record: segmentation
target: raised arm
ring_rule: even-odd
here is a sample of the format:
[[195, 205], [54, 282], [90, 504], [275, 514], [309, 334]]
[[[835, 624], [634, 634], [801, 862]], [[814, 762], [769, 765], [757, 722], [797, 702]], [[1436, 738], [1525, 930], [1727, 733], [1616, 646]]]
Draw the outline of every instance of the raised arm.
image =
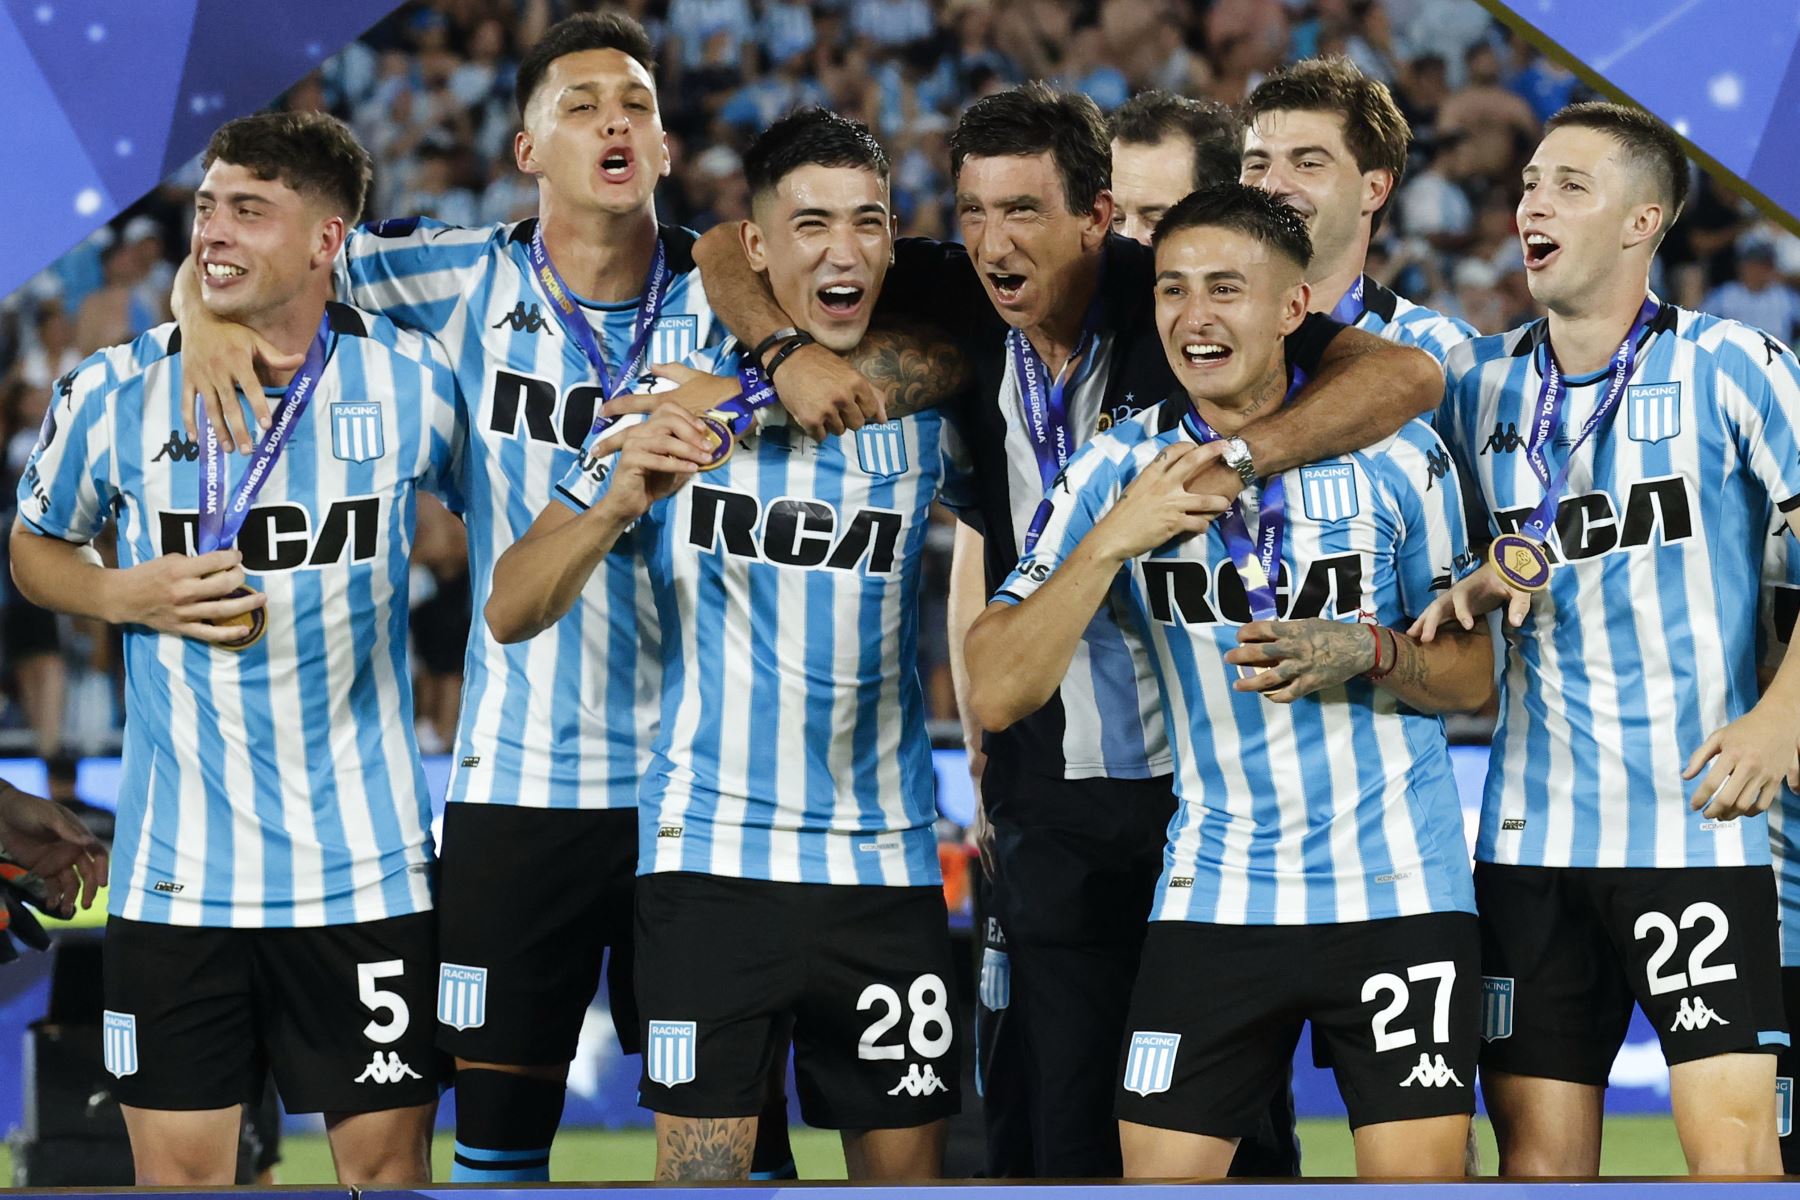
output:
[[1408, 421], [1434, 410], [1443, 398], [1444, 376], [1436, 360], [1423, 351], [1393, 343], [1360, 329], [1348, 328], [1338, 333], [1321, 354], [1319, 372], [1287, 405], [1247, 425], [1240, 433], [1250, 447], [1257, 472], [1264, 477], [1359, 449], [1394, 434]]

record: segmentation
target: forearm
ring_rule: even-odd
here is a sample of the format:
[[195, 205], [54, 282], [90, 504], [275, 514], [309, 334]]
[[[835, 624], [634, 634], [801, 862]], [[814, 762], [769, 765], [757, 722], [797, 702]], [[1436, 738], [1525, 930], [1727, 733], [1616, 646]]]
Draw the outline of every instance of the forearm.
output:
[[1772, 714], [1783, 714], [1800, 740], [1800, 651], [1790, 645], [1789, 650], [1767, 681], [1756, 708], [1765, 708]]
[[191, 253], [181, 263], [175, 275], [170, 297], [170, 308], [172, 316], [178, 323], [202, 311], [197, 270]]
[[58, 612], [118, 624], [113, 602], [113, 585], [119, 571], [105, 567], [92, 545], [77, 544], [31, 531], [22, 521], [15, 521], [9, 545], [13, 578], [23, 596], [35, 605]]
[[1047, 704], [1066, 675], [1082, 634], [1103, 602], [1122, 562], [1097, 550], [1091, 533], [1033, 594], [1017, 604], [998, 601], [988, 605], [969, 630], [964, 649], [969, 706], [980, 727], [990, 731], [1002, 730]]
[[1350, 350], [1327, 359], [1317, 377], [1287, 404], [1246, 426], [1240, 433], [1250, 447], [1256, 471], [1263, 477], [1358, 450], [1397, 432], [1407, 421], [1433, 410], [1443, 398], [1443, 375], [1435, 360], [1422, 351], [1394, 345], [1355, 329], [1340, 333], [1333, 346], [1350, 339]]
[[1491, 638], [1483, 620], [1473, 632], [1456, 629], [1441, 630], [1431, 643], [1418, 641], [1398, 630], [1383, 628], [1376, 630], [1382, 641], [1382, 667], [1392, 662], [1393, 668], [1376, 683], [1408, 706], [1427, 713], [1473, 712], [1484, 705], [1493, 693], [1494, 662]]
[[569, 516], [554, 520], [551, 528], [541, 529], [537, 526], [505, 551], [496, 565], [492, 588], [483, 614], [496, 639], [504, 644], [525, 641], [552, 626], [572, 609], [594, 571], [631, 523], [603, 500], [585, 513], [577, 514], [554, 501], [548, 515], [559, 508]]
[[764, 276], [752, 269], [743, 251], [736, 222], [727, 222], [716, 226], [698, 239], [693, 250], [694, 260], [701, 270], [708, 301], [714, 313], [745, 348], [754, 348], [778, 330], [793, 325], [793, 320], [777, 302]]
[[975, 721], [969, 698], [968, 672], [964, 648], [968, 632], [984, 608], [985, 596], [983, 556], [984, 542], [983, 536], [959, 522], [956, 528], [950, 569], [947, 622], [949, 661], [954, 693], [966, 748], [972, 753], [981, 749], [981, 726]]

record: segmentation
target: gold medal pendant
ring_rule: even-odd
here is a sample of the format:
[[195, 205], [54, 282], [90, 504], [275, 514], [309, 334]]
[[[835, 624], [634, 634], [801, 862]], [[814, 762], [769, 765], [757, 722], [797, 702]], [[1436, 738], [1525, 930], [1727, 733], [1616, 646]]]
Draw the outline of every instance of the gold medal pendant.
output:
[[[260, 641], [267, 630], [266, 608], [257, 608], [237, 616], [218, 620], [212, 623], [221, 628], [234, 628], [242, 630], [241, 636], [229, 641], [214, 643], [218, 648], [234, 652], [242, 652]], [[254, 595], [254, 591], [246, 586], [240, 586], [232, 591], [227, 598], [233, 598]]]
[[1522, 534], [1510, 533], [1498, 536], [1490, 546], [1489, 564], [1515, 590], [1532, 593], [1544, 590], [1550, 581], [1553, 565], [1543, 544]]
[[699, 418], [715, 442], [710, 460], [699, 467], [703, 471], [711, 471], [721, 466], [731, 457], [736, 444], [728, 419], [723, 415], [716, 412], [711, 412]]

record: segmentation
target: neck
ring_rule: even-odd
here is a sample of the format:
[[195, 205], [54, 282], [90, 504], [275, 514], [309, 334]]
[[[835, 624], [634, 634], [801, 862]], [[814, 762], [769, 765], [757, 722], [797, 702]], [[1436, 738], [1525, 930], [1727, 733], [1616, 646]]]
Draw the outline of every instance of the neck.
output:
[[1065, 289], [1060, 300], [1042, 322], [1022, 330], [1054, 378], [1066, 366], [1080, 338], [1085, 318], [1100, 283], [1101, 252], [1083, 256], [1071, 286]]
[[1647, 268], [1644, 272], [1633, 272], [1585, 296], [1579, 309], [1550, 308], [1548, 322], [1550, 344], [1560, 367], [1566, 374], [1578, 376], [1592, 373], [1607, 367], [1630, 328], [1648, 292]]
[[1279, 406], [1285, 393], [1287, 380], [1284, 357], [1278, 356], [1263, 376], [1244, 391], [1229, 397], [1214, 399], [1189, 396], [1198, 414], [1216, 431], [1224, 436], [1234, 435], [1256, 419]]
[[653, 258], [657, 237], [657, 226], [653, 206], [625, 214], [576, 214], [553, 204], [547, 192], [540, 196], [540, 222], [546, 250], [568, 287], [583, 298], [608, 304], [638, 297]]
[[[321, 289], [311, 289], [281, 306], [247, 318], [243, 323], [266, 340], [278, 351], [284, 354], [304, 355], [310, 348], [324, 314], [327, 292]], [[257, 378], [266, 388], [284, 387], [295, 374], [296, 370], [272, 370], [258, 359]]]
[[1357, 244], [1334, 264], [1323, 267], [1308, 280], [1311, 296], [1308, 311], [1329, 313], [1348, 292], [1364, 271], [1368, 236], [1365, 230]]

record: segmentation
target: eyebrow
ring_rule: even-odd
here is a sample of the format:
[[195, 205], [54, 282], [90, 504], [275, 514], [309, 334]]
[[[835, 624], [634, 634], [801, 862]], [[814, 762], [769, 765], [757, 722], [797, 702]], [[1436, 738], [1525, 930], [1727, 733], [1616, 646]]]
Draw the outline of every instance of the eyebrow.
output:
[[[837, 214], [840, 210], [813, 207], [796, 210], [789, 218], [791, 222], [806, 218], [829, 218]], [[871, 214], [885, 216], [888, 212], [884, 205], [872, 202], [859, 205], [849, 211], [854, 215]]]
[[[228, 203], [252, 202], [273, 203], [272, 198], [262, 193], [240, 191], [229, 193], [222, 198], [223, 202]], [[196, 200], [216, 201], [221, 199], [209, 190], [203, 188], [196, 191], [195, 196]]]
[[[1575, 167], [1560, 165], [1556, 165], [1549, 168], [1549, 174], [1571, 175], [1580, 176], [1584, 178], [1593, 178], [1592, 173]], [[1522, 171], [1522, 175], [1528, 175], [1543, 173], [1541, 168], [1528, 164]]]
[[[1206, 272], [1201, 275], [1202, 281], [1210, 283], [1224, 281], [1247, 282], [1247, 276], [1233, 268]], [[1156, 274], [1155, 284], [1160, 284], [1166, 280], [1182, 280], [1188, 277], [1188, 272], [1172, 269], [1167, 269]]]

